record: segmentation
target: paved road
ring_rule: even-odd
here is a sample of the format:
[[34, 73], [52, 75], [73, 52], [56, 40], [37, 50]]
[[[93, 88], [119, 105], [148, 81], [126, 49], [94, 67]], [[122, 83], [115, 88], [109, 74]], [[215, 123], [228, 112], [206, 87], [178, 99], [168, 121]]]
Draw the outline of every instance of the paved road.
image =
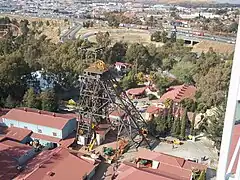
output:
[[[182, 39], [192, 41], [200, 42], [202, 40], [207, 40], [226, 43], [233, 44], [235, 44], [236, 39], [234, 38], [224, 37], [218, 36], [214, 36], [207, 34], [206, 34], [203, 36], [198, 36], [187, 32], [181, 31], [177, 31], [177, 37], [178, 39]], [[96, 35], [97, 32], [93, 31], [82, 35], [81, 38], [84, 39], [88, 38], [92, 36]], [[168, 34], [169, 32], [169, 38], [171, 33], [171, 32], [169, 29]], [[154, 32], [156, 30], [150, 30], [150, 32]]]
[[60, 40], [63, 42], [67, 40], [72, 39], [72, 40], [76, 38], [76, 35], [78, 31], [82, 28], [82, 24], [81, 23], [77, 23], [75, 22], [74, 26], [71, 28], [65, 33], [61, 36]]

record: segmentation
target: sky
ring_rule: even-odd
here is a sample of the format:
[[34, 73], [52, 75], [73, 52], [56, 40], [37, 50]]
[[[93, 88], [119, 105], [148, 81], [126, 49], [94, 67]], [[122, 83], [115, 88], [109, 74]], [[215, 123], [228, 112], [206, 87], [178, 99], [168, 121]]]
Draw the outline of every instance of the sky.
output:
[[234, 4], [232, 3], [239, 4], [240, 4], [240, 0], [216, 0], [217, 2], [222, 3], [231, 3]]

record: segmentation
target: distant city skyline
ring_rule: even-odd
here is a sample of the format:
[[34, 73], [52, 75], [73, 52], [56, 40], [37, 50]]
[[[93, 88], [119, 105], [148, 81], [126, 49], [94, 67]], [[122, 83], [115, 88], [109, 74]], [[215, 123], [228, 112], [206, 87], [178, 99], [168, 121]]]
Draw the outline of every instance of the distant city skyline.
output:
[[236, 4], [240, 4], [240, 0], [216, 0], [217, 2], [222, 3], [227, 3]]

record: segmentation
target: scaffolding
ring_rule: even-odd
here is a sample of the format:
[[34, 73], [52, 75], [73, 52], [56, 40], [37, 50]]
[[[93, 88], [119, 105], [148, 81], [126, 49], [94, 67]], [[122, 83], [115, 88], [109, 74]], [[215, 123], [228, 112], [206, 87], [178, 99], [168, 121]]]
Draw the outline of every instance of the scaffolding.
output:
[[[146, 133], [144, 133], [144, 129], [147, 129], [147, 124], [126, 94], [120, 87], [111, 69], [107, 68], [105, 64], [101, 61], [97, 61], [84, 70], [84, 74], [80, 78], [80, 99], [79, 106], [80, 120], [78, 124], [77, 136], [76, 137], [78, 142], [80, 136], [81, 138], [83, 130], [87, 140], [89, 143], [93, 133], [91, 126], [92, 123], [97, 124], [108, 123], [114, 128], [118, 130], [117, 139], [122, 138], [127, 138], [131, 141], [130, 146], [134, 146], [137, 148], [142, 145], [146, 145], [147, 147], [151, 148], [149, 141], [146, 136]], [[120, 113], [124, 112], [124, 116], [118, 120], [114, 121], [110, 121], [109, 116], [114, 110]]]

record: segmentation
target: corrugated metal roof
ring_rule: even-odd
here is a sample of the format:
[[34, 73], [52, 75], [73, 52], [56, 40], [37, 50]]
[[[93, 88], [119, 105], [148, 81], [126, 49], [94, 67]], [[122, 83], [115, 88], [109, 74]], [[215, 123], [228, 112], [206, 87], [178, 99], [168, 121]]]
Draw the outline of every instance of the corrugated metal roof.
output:
[[84, 176], [90, 174], [98, 164], [93, 165], [92, 163], [87, 162], [87, 161], [80, 158], [69, 153], [67, 149], [61, 148], [57, 148], [51, 151], [44, 151], [37, 156], [29, 162], [27, 167], [26, 168], [19, 176], [14, 179], [17, 180], [23, 179], [28, 180], [43, 180], [41, 179], [50, 180], [68, 180], [66, 179], [72, 180], [76, 180], [83, 179]]
[[74, 116], [70, 116], [62, 114], [52, 113], [44, 111], [40, 111], [31, 109], [12, 109], [5, 115], [1, 117], [22, 122], [38, 125], [49, 127], [57, 129], [63, 129], [63, 128], [67, 123], [70, 120], [74, 118]]

